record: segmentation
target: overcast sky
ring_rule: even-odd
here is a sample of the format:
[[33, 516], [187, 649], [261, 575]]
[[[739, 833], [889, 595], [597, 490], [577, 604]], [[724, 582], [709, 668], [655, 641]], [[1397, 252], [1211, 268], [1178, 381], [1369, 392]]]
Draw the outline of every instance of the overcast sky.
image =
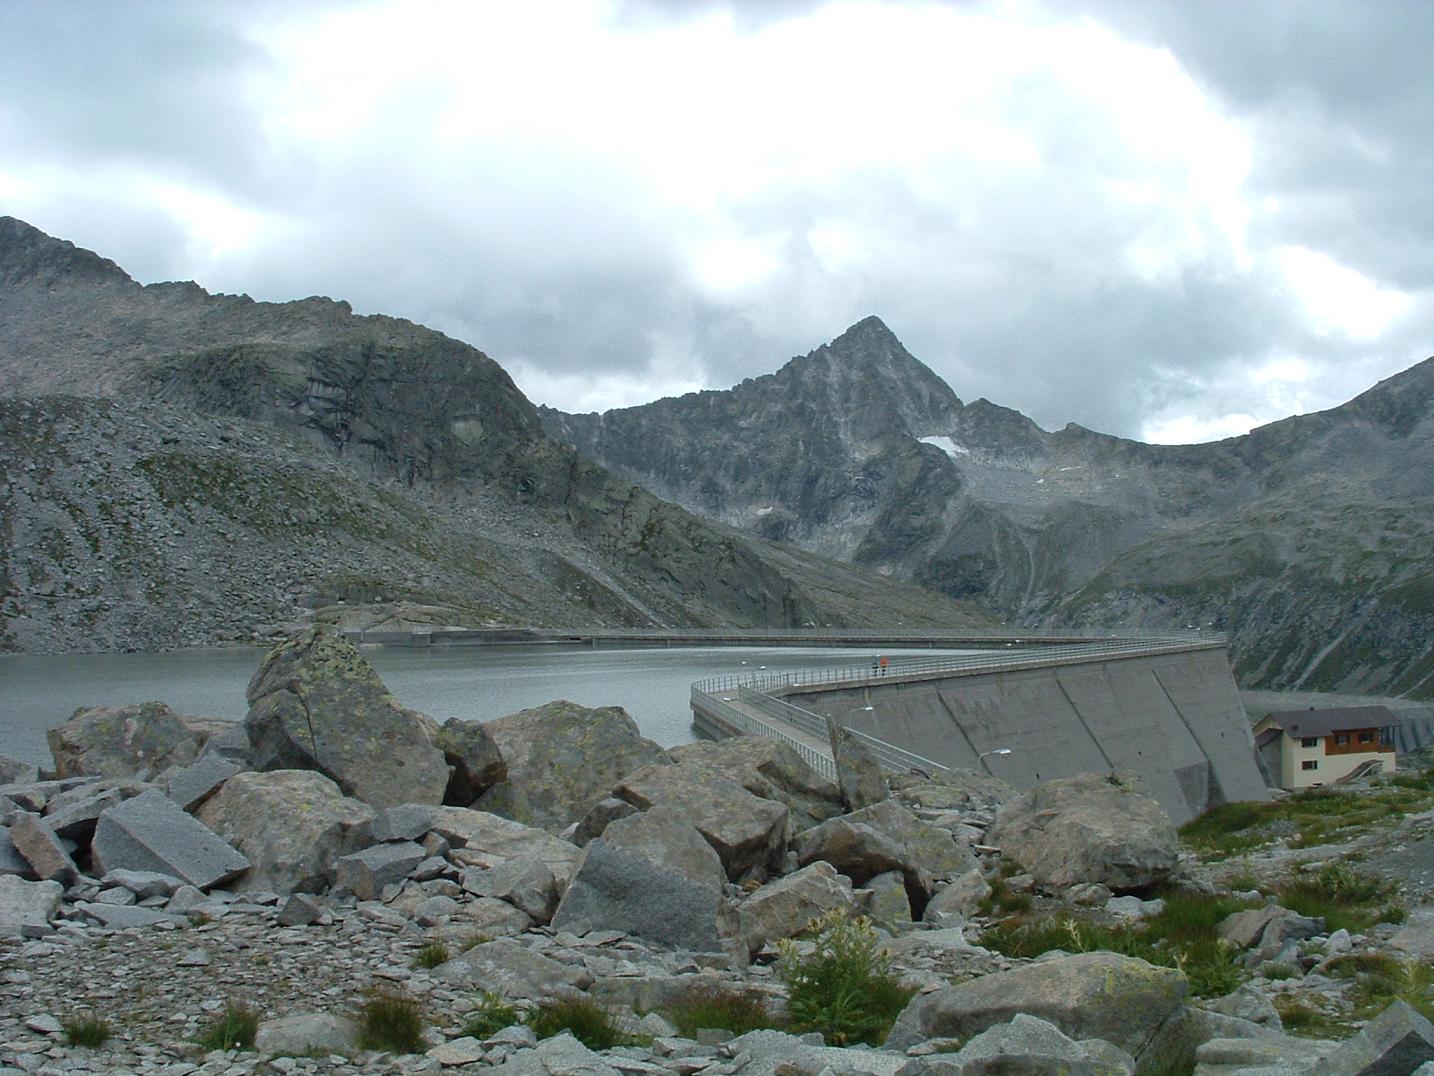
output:
[[0, 0], [0, 210], [113, 258], [142, 282], [177, 278], [273, 301], [323, 294], [424, 323], [479, 347], [504, 365], [533, 400], [569, 410], [602, 410], [763, 374], [874, 313], [967, 401], [984, 396], [1055, 428], [1070, 422], [1151, 441], [1206, 441], [1290, 414], [1332, 406], [1434, 353], [1434, 78], [1434, 5], [1424, 0], [942, 3], [469, 0], [361, 3], [95, 3]]

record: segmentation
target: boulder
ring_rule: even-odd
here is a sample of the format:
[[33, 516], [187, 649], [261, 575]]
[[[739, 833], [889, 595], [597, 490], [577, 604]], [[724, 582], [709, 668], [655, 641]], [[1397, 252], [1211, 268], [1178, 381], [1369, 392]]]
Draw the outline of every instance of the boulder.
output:
[[1102, 1040], [1077, 1041], [1066, 1035], [1055, 1025], [1038, 1017], [1020, 1013], [1007, 1022], [990, 1027], [972, 1038], [955, 1054], [949, 1057], [962, 1076], [1010, 1076], [1014, 1074], [1077, 1076], [1129, 1076], [1135, 1071], [1135, 1061], [1128, 1053]]
[[418, 841], [428, 833], [433, 817], [433, 807], [425, 804], [406, 804], [383, 809], [374, 817], [371, 827], [374, 842], [397, 841]]
[[282, 894], [319, 891], [332, 881], [335, 861], [371, 843], [370, 828], [375, 812], [367, 804], [344, 796], [336, 784], [319, 773], [305, 770], [277, 770], [266, 772], [236, 773], [198, 810], [197, 819], [232, 843], [250, 861], [251, 869], [235, 886], [240, 891], [271, 891]]
[[[856, 820], [857, 813], [832, 819], [797, 835], [792, 844], [799, 864], [804, 865], [819, 861], [828, 862], [858, 886], [864, 885], [875, 876], [892, 871], [902, 874], [912, 914], [920, 916], [935, 889], [935, 882], [915, 850], [898, 838], [868, 823]], [[937, 830], [949, 841], [950, 835]], [[892, 801], [890, 807], [900, 807]]]
[[[467, 854], [467, 861], [474, 865], [490, 867], [509, 859], [535, 855], [551, 870], [560, 888], [566, 885], [574, 870], [581, 849], [544, 831], [484, 811], [446, 806], [435, 809], [430, 824], [431, 830], [446, 839], [455, 851]], [[464, 855], [454, 855], [455, 860], [463, 861]]]
[[471, 806], [491, 787], [507, 776], [507, 764], [497, 744], [484, 722], [452, 718], [445, 722], [434, 737], [434, 743], [443, 753], [451, 772], [443, 803], [458, 806]]
[[784, 804], [757, 797], [737, 783], [696, 765], [651, 765], [631, 775], [616, 788], [616, 795], [643, 810], [664, 804], [687, 813], [696, 828], [717, 853], [729, 878], [735, 881], [751, 876], [760, 880], [779, 872], [785, 854], [788, 811]]
[[50, 931], [49, 923], [58, 913], [65, 888], [57, 881], [28, 881], [12, 875], [0, 875], [0, 938], [13, 937], [36, 937]]
[[10, 831], [8, 826], [0, 826], [0, 875], [7, 875], [28, 878], [34, 878], [30, 865], [27, 860], [22, 857], [10, 838]]
[[575, 873], [552, 919], [553, 928], [580, 933], [598, 930], [618, 930], [655, 945], [701, 952], [723, 952], [721, 921], [723, 910], [721, 893], [637, 852], [608, 843], [606, 838], [596, 838], [584, 848]]
[[91, 848], [99, 873], [123, 869], [168, 873], [202, 890], [227, 882], [249, 868], [249, 860], [156, 789], [105, 810], [100, 816]]
[[817, 861], [777, 881], [766, 884], [751, 894], [738, 908], [741, 933], [750, 953], [755, 953], [766, 944], [797, 935], [806, 930], [812, 920], [833, 909], [856, 912], [856, 902], [850, 880], [840, 875], [830, 864]]
[[533, 920], [545, 925], [552, 917], [559, 898], [557, 883], [550, 868], [535, 855], [513, 857], [487, 870], [464, 872], [463, 889], [479, 896], [502, 900], [521, 910]]
[[873, 753], [851, 730], [839, 725], [834, 719], [827, 717], [828, 736], [842, 800], [848, 812], [858, 811], [887, 799], [890, 794], [881, 764]]
[[780, 1074], [815, 1074], [828, 1072], [836, 1076], [857, 1076], [864, 1073], [873, 1076], [893, 1076], [909, 1061], [906, 1057], [889, 1051], [825, 1046], [817, 1034], [798, 1036], [775, 1030], [756, 1030], [741, 1035], [724, 1043], [724, 1050], [735, 1056], [747, 1055], [751, 1058], [740, 1070], [742, 1076], [776, 1076]]
[[321, 1054], [351, 1055], [357, 1051], [358, 1026], [352, 1019], [330, 1013], [300, 1013], [261, 1022], [256, 1030], [254, 1048], [260, 1056], [305, 1057]]
[[347, 889], [361, 900], [376, 900], [386, 887], [401, 882], [427, 857], [423, 848], [414, 842], [395, 842], [377, 845], [340, 858], [335, 862], [335, 886]]
[[867, 899], [866, 914], [879, 925], [892, 929], [908, 926], [912, 923], [911, 908], [902, 873], [895, 871], [890, 871], [875, 876], [866, 883], [865, 892], [869, 894]]
[[688, 812], [669, 806], [656, 806], [649, 810], [618, 819], [607, 826], [602, 836], [611, 845], [634, 852], [683, 875], [692, 881], [720, 892], [727, 879], [720, 858], [695, 827]]
[[1051, 959], [984, 976], [915, 998], [899, 1016], [886, 1042], [888, 1048], [905, 1049], [935, 1037], [969, 1037], [1024, 1013], [1048, 1020], [1073, 1039], [1104, 1039], [1137, 1058], [1161, 1025], [1181, 1007], [1189, 988], [1182, 973], [1106, 951]]
[[590, 980], [588, 973], [580, 967], [559, 962], [543, 955], [514, 940], [501, 938], [477, 945], [433, 970], [434, 977], [465, 988], [495, 991], [512, 1000], [538, 1000], [566, 989], [582, 989]]
[[1155, 800], [1132, 790], [1126, 781], [1097, 774], [1083, 774], [1039, 785], [1001, 808], [987, 834], [987, 842], [1000, 848], [1005, 856], [1019, 863], [1045, 887], [1057, 888], [1086, 883], [1104, 885], [1113, 890], [1142, 890], [1169, 877], [1178, 862], [1177, 833], [1167, 814]]
[[1342, 1043], [1320, 1062], [1320, 1072], [1329, 1076], [1403, 1076], [1427, 1062], [1434, 1061], [1434, 1025], [1406, 1002], [1397, 1001], [1386, 1008], [1357, 1034]]
[[1287, 940], [1303, 940], [1323, 934], [1326, 926], [1322, 917], [1307, 917], [1276, 904], [1268, 904], [1260, 908], [1247, 909], [1234, 913], [1222, 920], [1217, 929], [1218, 937], [1239, 949], [1260, 948], [1280, 949]]
[[982, 901], [989, 897], [992, 891], [979, 867], [974, 867], [963, 874], [941, 885], [923, 910], [923, 922], [940, 923], [954, 919], [963, 921], [976, 913]]
[[141, 900], [158, 896], [171, 896], [184, 884], [177, 878], [160, 872], [124, 870], [108, 871], [101, 880], [103, 885], [110, 887], [120, 887], [132, 893], [136, 898]]
[[923, 821], [908, 808], [895, 800], [888, 799], [843, 816], [850, 822], [867, 825], [897, 841], [908, 849], [914, 862], [937, 879], [952, 878], [980, 867], [969, 842], [955, 838], [950, 831]]
[[433, 740], [437, 726], [426, 716], [399, 706], [369, 664], [352, 645], [320, 629], [309, 629], [274, 648], [252, 678], [247, 695], [250, 707], [245, 723], [254, 766], [257, 770], [314, 769], [334, 781], [345, 794], [379, 809], [406, 803], [441, 804], [448, 783], [448, 766]]
[[66, 722], [46, 733], [58, 777], [91, 776], [128, 777], [153, 774], [169, 767], [187, 765], [197, 757], [212, 728], [212, 719], [198, 719], [177, 714], [162, 702], [153, 701], [134, 705], [77, 709]]
[[637, 808], [623, 800], [609, 796], [600, 801], [584, 815], [582, 819], [561, 835], [576, 845], [582, 847], [595, 837], [602, 835], [608, 825], [613, 821], [637, 813]]
[[117, 787], [103, 787], [97, 783], [86, 788], [73, 790], [53, 799], [47, 804], [45, 822], [57, 835], [84, 845], [91, 841], [99, 817], [105, 810], [150, 787], [142, 784], [127, 791]]
[[659, 745], [642, 737], [634, 720], [621, 707], [588, 708], [560, 700], [489, 721], [485, 728], [496, 743], [507, 766], [507, 778], [493, 786], [475, 805], [555, 833], [582, 818], [625, 777], [645, 766], [668, 764], [668, 755]]
[[38, 778], [38, 768], [34, 765], [0, 754], [0, 786], [35, 782]]
[[234, 760], [216, 752], [206, 752], [195, 762], [171, 776], [166, 785], [166, 793], [186, 811], [193, 813], [231, 777], [240, 772], [241, 768]]
[[844, 808], [838, 786], [818, 773], [789, 745], [757, 736], [739, 736], [717, 741], [701, 741], [672, 748], [668, 753], [678, 765], [695, 767], [735, 782], [757, 797], [781, 803], [788, 808], [790, 824], [794, 831], [800, 831], [842, 813]]
[[568, 1031], [564, 1031], [515, 1054], [495, 1067], [482, 1069], [500, 1076], [622, 1076], [622, 1072], [633, 1072], [632, 1066], [621, 1071], [609, 1064], [604, 1054], [595, 1052], [579, 1041]]
[[45, 822], [33, 814], [24, 814], [10, 829], [10, 840], [19, 854], [30, 866], [32, 874], [40, 880], [52, 880], [67, 884], [77, 876], [79, 872], [67, 848]]

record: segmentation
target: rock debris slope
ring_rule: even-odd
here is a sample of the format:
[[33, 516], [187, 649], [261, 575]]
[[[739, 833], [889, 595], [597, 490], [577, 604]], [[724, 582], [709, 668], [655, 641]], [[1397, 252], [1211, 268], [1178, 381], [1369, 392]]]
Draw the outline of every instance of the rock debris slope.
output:
[[1238, 437], [1199, 446], [1156, 446], [1104, 435], [1073, 425], [1049, 433], [1018, 413], [981, 399], [965, 404], [876, 318], [867, 318], [833, 341], [767, 375], [735, 386], [600, 414], [568, 415], [540, 408], [548, 431], [606, 466], [696, 513], [975, 602], [996, 614], [1035, 624], [1144, 624], [1152, 627], [1211, 626], [1231, 633], [1237, 672], [1247, 684], [1434, 695], [1434, 654], [1427, 645], [1434, 623], [1434, 360], [1426, 361], [1330, 411], [1287, 419]]
[[315, 610], [344, 623], [400, 627], [435, 624], [658, 625], [664, 624], [987, 623], [989, 618], [938, 596], [770, 545], [678, 510], [544, 435], [535, 409], [496, 362], [467, 345], [401, 319], [354, 315], [347, 304], [317, 297], [280, 305], [208, 293], [193, 283], [140, 285], [113, 263], [6, 216], [0, 226], [0, 649], [40, 651], [159, 647], [251, 638], [268, 625]]

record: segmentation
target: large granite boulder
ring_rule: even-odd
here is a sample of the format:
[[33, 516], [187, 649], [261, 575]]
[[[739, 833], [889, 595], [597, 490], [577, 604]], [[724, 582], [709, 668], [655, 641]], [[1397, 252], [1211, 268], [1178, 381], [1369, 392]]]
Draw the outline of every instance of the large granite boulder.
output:
[[433, 742], [438, 726], [428, 717], [400, 706], [365, 659], [352, 645], [318, 628], [307, 630], [274, 648], [252, 678], [246, 695], [251, 706], [245, 721], [255, 770], [310, 769], [328, 776], [346, 794], [379, 809], [409, 802], [439, 804], [444, 800], [449, 771], [442, 751]]
[[235, 773], [199, 808], [196, 818], [234, 845], [251, 862], [251, 869], [234, 885], [239, 891], [318, 892], [333, 881], [335, 861], [368, 845], [375, 812], [366, 803], [344, 796], [337, 785], [322, 774], [306, 770]]
[[1059, 888], [1082, 883], [1102, 884], [1115, 891], [1142, 890], [1169, 877], [1178, 862], [1178, 838], [1172, 822], [1158, 802], [1137, 792], [1123, 779], [1096, 774], [1083, 774], [1039, 785], [1001, 808], [987, 834], [987, 842], [1000, 848], [1005, 856], [1022, 865], [1043, 887]]
[[591, 982], [591, 975], [582, 967], [556, 961], [512, 939], [500, 938], [473, 947], [433, 970], [435, 978], [472, 990], [492, 990], [514, 1000], [539, 1000], [555, 994], [582, 988]]
[[1324, 1058], [1319, 1071], [1334, 1076], [1392, 1076], [1422, 1070], [1421, 1066], [1434, 1061], [1434, 1025], [1405, 1001], [1397, 1001], [1386, 1008], [1355, 1035], [1346, 1040]]
[[993, 1026], [975, 1036], [953, 1055], [944, 1055], [943, 1060], [954, 1066], [961, 1076], [996, 1076], [1058, 1074], [1062, 1076], [1128, 1076], [1135, 1071], [1134, 1059], [1126, 1052], [1102, 1040], [1075, 1041], [1049, 1022], [1028, 1014], [1018, 1014], [1010, 1022]]
[[216, 719], [179, 715], [162, 702], [153, 701], [133, 705], [80, 708], [63, 724], [47, 731], [46, 736], [58, 777], [95, 776], [118, 777], [147, 776], [173, 766], [184, 766], [195, 760], [207, 739], [221, 723]]
[[434, 738], [434, 743], [443, 753], [451, 771], [444, 802], [458, 806], [471, 806], [484, 793], [507, 776], [507, 766], [499, 747], [484, 722], [451, 718], [439, 729]]
[[812, 920], [834, 909], [855, 913], [856, 903], [851, 882], [827, 863], [817, 862], [757, 889], [738, 908], [741, 933], [750, 953], [755, 953], [766, 944], [797, 935], [806, 930]]
[[92, 844], [92, 853], [98, 873], [120, 870], [150, 871], [168, 874], [202, 890], [230, 881], [249, 868], [249, 860], [159, 791], [153, 790], [105, 810], [100, 816]]
[[668, 753], [677, 764], [703, 769], [737, 783], [757, 797], [781, 803], [788, 807], [791, 829], [800, 831], [842, 813], [844, 809], [838, 787], [817, 772], [789, 745], [757, 736], [740, 736], [717, 741], [703, 741], [673, 747]]
[[604, 829], [602, 837], [608, 844], [639, 854], [699, 884], [720, 892], [727, 879], [720, 858], [695, 827], [688, 812], [664, 804], [614, 821]]
[[620, 707], [587, 708], [559, 699], [537, 708], [527, 709], [486, 723], [486, 729], [496, 743], [507, 766], [507, 778], [495, 785], [474, 805], [556, 833], [579, 820], [625, 777], [646, 766], [668, 764], [668, 753], [654, 742], [642, 737], [634, 720]]
[[0, 938], [33, 937], [50, 932], [49, 922], [58, 914], [65, 888], [59, 881], [28, 881], [12, 875], [0, 875]]
[[1046, 1019], [1071, 1039], [1104, 1039], [1137, 1058], [1164, 1023], [1180, 1009], [1188, 992], [1188, 983], [1181, 972], [1106, 951], [1050, 959], [981, 977], [917, 997], [902, 1012], [887, 1039], [886, 1047], [903, 1050], [935, 1037], [968, 1038], [1023, 1013]]
[[663, 805], [685, 812], [703, 837], [717, 853], [729, 878], [735, 881], [750, 878], [761, 881], [779, 872], [785, 854], [788, 813], [786, 805], [757, 797], [737, 783], [698, 765], [651, 765], [631, 775], [616, 788], [616, 795], [643, 810]]
[[516, 858], [536, 857], [548, 867], [560, 888], [565, 887], [573, 873], [580, 851], [576, 846], [545, 831], [488, 812], [458, 807], [446, 806], [435, 809], [430, 824], [432, 831], [447, 840], [454, 851], [452, 858], [469, 866], [492, 867]]

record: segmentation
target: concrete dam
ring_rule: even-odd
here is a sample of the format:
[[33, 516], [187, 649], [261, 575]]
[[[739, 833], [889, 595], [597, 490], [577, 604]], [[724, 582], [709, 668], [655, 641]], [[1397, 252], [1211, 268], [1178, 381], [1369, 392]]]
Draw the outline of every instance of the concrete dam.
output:
[[694, 685], [694, 726], [711, 737], [751, 732], [789, 741], [821, 769], [830, 773], [830, 751], [824, 741], [827, 717], [857, 732], [889, 768], [960, 768], [988, 772], [1020, 789], [1081, 772], [1132, 771], [1178, 824], [1221, 802], [1267, 799], [1268, 791], [1257, 765], [1253, 736], [1232, 675], [1224, 639], [1094, 641], [1087, 646], [1032, 647], [945, 661], [894, 659], [885, 667], [855, 667], [812, 674]]

